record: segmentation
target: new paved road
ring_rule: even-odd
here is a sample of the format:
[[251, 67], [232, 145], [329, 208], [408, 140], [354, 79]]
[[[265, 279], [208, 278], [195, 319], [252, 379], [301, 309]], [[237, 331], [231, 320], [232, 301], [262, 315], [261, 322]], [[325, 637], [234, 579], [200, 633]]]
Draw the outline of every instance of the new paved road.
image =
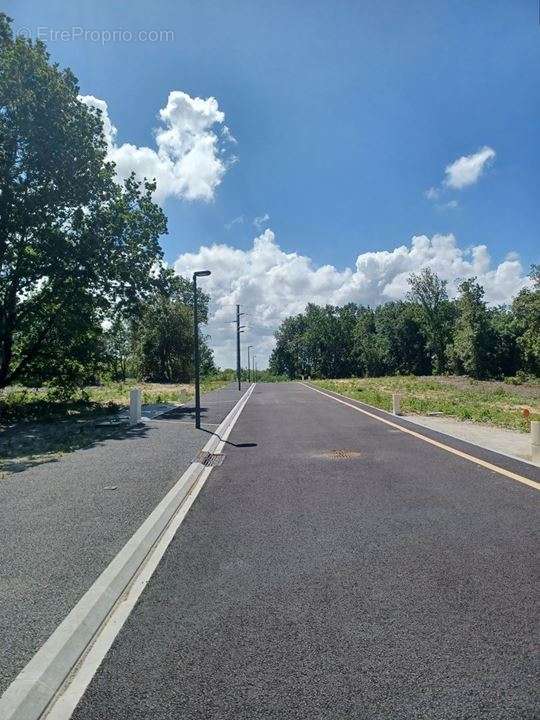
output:
[[[303, 720], [355, 718], [378, 719], [534, 719], [535, 715], [534, 640], [537, 524], [540, 496], [536, 490], [362, 414], [300, 384], [258, 385], [230, 436], [223, 465], [214, 470], [77, 709], [75, 720], [299, 718]], [[536, 468], [482, 451], [481, 458], [538, 481]], [[474, 447], [456, 442], [454, 447], [474, 453]]]
[[[208, 441], [208, 432], [195, 430], [191, 417], [193, 408], [187, 406], [133, 428], [115, 431], [109, 438], [90, 447], [73, 452], [55, 461], [35, 466], [0, 481], [0, 532], [2, 539], [0, 567], [0, 695], [59, 624], [194, 459], [198, 451]], [[240, 394], [233, 384], [228, 387], [202, 395], [202, 418], [206, 428], [215, 428], [236, 403]]]

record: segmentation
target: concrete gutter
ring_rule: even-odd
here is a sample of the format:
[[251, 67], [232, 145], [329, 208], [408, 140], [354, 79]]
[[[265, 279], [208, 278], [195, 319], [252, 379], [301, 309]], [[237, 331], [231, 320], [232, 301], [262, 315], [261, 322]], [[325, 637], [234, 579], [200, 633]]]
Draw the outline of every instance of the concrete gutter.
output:
[[[0, 699], [0, 719], [5, 720], [38, 720], [44, 714], [57, 693], [93, 640], [100, 627], [143, 564], [145, 559], [169, 524], [193, 486], [208, 466], [196, 461], [191, 464], [176, 483], [111, 562], [8, 688]], [[255, 385], [251, 385], [220, 425], [203, 448], [206, 453], [218, 452], [253, 391]]]

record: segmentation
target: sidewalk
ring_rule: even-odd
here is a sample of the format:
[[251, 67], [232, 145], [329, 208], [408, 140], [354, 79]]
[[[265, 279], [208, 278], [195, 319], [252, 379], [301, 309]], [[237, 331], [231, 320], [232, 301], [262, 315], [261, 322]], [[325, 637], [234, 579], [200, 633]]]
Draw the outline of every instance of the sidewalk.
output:
[[424, 415], [403, 415], [406, 420], [468, 442], [473, 443], [481, 447], [532, 463], [531, 437], [529, 433], [522, 433], [503, 428], [473, 422], [463, 421], [448, 417], [440, 417]]
[[208, 439], [208, 433], [224, 418], [241, 396], [237, 388], [232, 385], [201, 397], [203, 429], [196, 431], [192, 419], [193, 407], [185, 406], [147, 420], [140, 426], [124, 429], [97, 445], [71, 453], [54, 462], [44, 463], [12, 475], [0, 482], [0, 530], [3, 540], [0, 580], [0, 694], [58, 625], [190, 464]]

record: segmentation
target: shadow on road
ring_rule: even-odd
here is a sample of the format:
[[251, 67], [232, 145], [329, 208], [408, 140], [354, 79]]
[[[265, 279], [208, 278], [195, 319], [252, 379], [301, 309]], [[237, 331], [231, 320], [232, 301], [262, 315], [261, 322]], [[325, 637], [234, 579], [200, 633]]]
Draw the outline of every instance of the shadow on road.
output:
[[5, 430], [0, 433], [0, 479], [9, 474], [18, 473], [41, 464], [56, 462], [64, 455], [73, 451], [93, 447], [110, 439], [122, 440], [129, 438], [146, 436], [150, 429], [144, 425], [130, 427], [127, 422], [115, 422], [103, 417], [58, 420], [51, 422], [22, 422]]
[[217, 433], [210, 430], [204, 428], [200, 429], [208, 434], [216, 436], [221, 441], [228, 445], [240, 448], [249, 448], [256, 447], [259, 445], [256, 443], [234, 443], [227, 440], [223, 440], [223, 438]]

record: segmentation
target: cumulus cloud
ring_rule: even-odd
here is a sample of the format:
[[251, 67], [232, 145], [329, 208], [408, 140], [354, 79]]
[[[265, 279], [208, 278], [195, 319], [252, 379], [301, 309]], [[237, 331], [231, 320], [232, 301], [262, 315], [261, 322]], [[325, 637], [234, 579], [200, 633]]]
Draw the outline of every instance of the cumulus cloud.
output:
[[461, 157], [446, 167], [444, 184], [450, 188], [459, 189], [471, 185], [477, 182], [481, 176], [487, 163], [495, 158], [496, 153], [492, 148], [485, 146], [477, 152], [473, 154]]
[[391, 250], [366, 252], [358, 255], [354, 267], [339, 270], [331, 265], [316, 266], [309, 257], [280, 249], [272, 230], [267, 229], [255, 239], [251, 248], [244, 250], [221, 244], [200, 247], [199, 252], [182, 254], [174, 264], [177, 274], [188, 276], [197, 269], [208, 268], [213, 274], [205, 280], [205, 288], [211, 295], [210, 321], [208, 327], [217, 361], [223, 367], [234, 367], [234, 332], [230, 323], [233, 318], [237, 302], [248, 315], [245, 320], [247, 326], [246, 341], [255, 346], [260, 368], [264, 365], [274, 344], [273, 333], [285, 316], [302, 312], [308, 302], [339, 305], [349, 302], [376, 305], [389, 300], [404, 298], [409, 288], [407, 279], [410, 274], [428, 266], [449, 282], [449, 293], [455, 294], [459, 280], [476, 275], [485, 289], [488, 303], [506, 303], [528, 282], [518, 257], [513, 253], [497, 266], [493, 266], [486, 245], [480, 245], [467, 249], [460, 248], [454, 235], [413, 236], [409, 245], [402, 245]]
[[[483, 173], [485, 168], [495, 158], [496, 154], [494, 150], [488, 146], [484, 146], [475, 153], [467, 156], [463, 156], [448, 165], [445, 169], [445, 177], [440, 187], [431, 187], [424, 191], [424, 195], [428, 200], [437, 201], [446, 189], [459, 190], [476, 183]], [[458, 202], [454, 200], [440, 207], [456, 207]]]
[[[90, 107], [101, 110], [104, 133], [108, 148], [108, 158], [115, 163], [117, 176], [120, 180], [126, 178], [133, 170], [139, 179], [145, 177], [156, 180], [155, 198], [159, 203], [170, 197], [184, 198], [188, 200], [211, 200], [227, 169], [238, 158], [227, 158], [224, 143], [236, 142], [227, 126], [223, 125], [225, 116], [219, 108], [217, 100], [212, 97], [205, 99], [190, 96], [182, 91], [171, 91], [166, 106], [159, 111], [160, 125], [155, 131], [155, 149], [145, 146], [138, 146], [128, 143], [117, 145], [117, 130], [110, 119], [106, 102], [91, 95], [81, 96], [80, 100]], [[216, 129], [221, 127], [220, 136]]]

